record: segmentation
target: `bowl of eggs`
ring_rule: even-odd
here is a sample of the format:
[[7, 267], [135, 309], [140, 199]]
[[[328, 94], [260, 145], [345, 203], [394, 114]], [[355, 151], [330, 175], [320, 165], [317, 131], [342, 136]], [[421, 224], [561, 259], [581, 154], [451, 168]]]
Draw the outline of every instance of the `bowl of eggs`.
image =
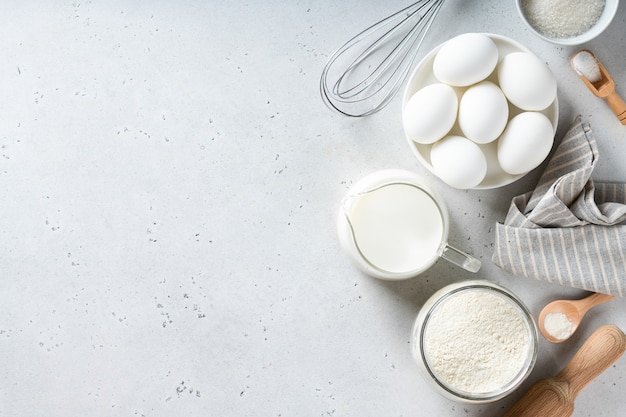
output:
[[558, 122], [557, 81], [548, 66], [522, 45], [504, 36], [482, 33], [466, 33], [448, 40], [431, 51], [422, 59], [408, 79], [403, 98], [402, 118], [405, 135], [411, 149], [420, 163], [446, 184], [459, 189], [487, 189], [500, 187], [516, 181], [541, 164], [551, 151]]

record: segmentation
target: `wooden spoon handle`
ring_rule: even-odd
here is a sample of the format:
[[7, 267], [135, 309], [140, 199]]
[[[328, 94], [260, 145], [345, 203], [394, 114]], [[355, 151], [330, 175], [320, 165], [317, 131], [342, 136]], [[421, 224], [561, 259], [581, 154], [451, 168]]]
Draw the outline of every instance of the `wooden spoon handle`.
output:
[[566, 382], [569, 386], [569, 401], [574, 402], [575, 398], [583, 388], [618, 359], [620, 358], [626, 349], [626, 336], [616, 325], [603, 325], [591, 335], [561, 372], [555, 376], [554, 380]]
[[600, 293], [593, 293], [587, 297], [576, 301], [574, 301], [581, 316], [585, 314], [588, 310], [595, 306], [609, 301], [617, 297], [613, 295], [606, 294]]
[[609, 106], [613, 111], [616, 115], [622, 124], [626, 124], [626, 104], [622, 98], [614, 91], [605, 98]]
[[561, 417], [571, 416], [574, 409], [574, 402], [577, 395], [584, 387], [607, 368], [621, 356], [626, 348], [626, 336], [616, 325], [605, 325], [596, 330], [587, 340], [561, 372], [554, 377], [537, 381], [509, 410], [504, 417], [536, 417], [540, 416]]

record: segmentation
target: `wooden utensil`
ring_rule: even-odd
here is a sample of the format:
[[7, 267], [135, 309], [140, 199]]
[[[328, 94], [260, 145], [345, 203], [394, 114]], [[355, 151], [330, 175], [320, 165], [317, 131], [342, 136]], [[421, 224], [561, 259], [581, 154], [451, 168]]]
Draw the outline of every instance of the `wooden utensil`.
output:
[[[575, 332], [584, 316], [588, 310], [597, 305], [612, 300], [616, 296], [598, 293], [593, 293], [585, 298], [578, 300], [556, 300], [546, 305], [540, 313], [538, 319], [538, 326], [541, 332], [548, 341], [555, 343], [559, 343], [565, 341]], [[567, 337], [560, 339], [551, 334], [545, 327], [545, 320], [548, 315], [553, 313], [563, 313], [572, 325], [572, 327]]]
[[[591, 92], [597, 97], [605, 99], [622, 124], [626, 124], [626, 104], [622, 98], [617, 93], [615, 89], [615, 83], [612, 77], [598, 59], [589, 50], [582, 50], [573, 55], [570, 61], [571, 65]], [[587, 78], [586, 74], [580, 72], [580, 70], [575, 64], [575, 59], [577, 55], [582, 53], [591, 55], [595, 61], [601, 75], [601, 79], [598, 81], [592, 81]]]
[[540, 416], [561, 417], [570, 416], [574, 410], [574, 402], [576, 397], [582, 389], [618, 359], [620, 358], [626, 349], [626, 336], [616, 325], [604, 325], [597, 329], [587, 340], [560, 373], [553, 377], [536, 382], [513, 406], [503, 417], [536, 417]]

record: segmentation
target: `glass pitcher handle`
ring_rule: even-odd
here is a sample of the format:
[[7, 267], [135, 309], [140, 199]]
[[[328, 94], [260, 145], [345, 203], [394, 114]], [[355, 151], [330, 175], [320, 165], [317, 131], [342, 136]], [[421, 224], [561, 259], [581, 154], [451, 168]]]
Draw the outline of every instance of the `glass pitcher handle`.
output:
[[461, 251], [451, 246], [446, 244], [441, 254], [441, 257], [454, 264], [463, 268], [468, 271], [475, 273], [480, 269], [481, 265], [481, 261], [476, 258]]

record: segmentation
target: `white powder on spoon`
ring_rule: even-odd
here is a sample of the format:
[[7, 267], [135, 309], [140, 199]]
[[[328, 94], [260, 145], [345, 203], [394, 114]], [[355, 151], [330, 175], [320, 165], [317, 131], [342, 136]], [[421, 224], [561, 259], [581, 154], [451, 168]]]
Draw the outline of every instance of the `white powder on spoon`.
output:
[[577, 53], [573, 58], [572, 62], [577, 73], [585, 77], [588, 81], [592, 83], [600, 81], [602, 79], [602, 75], [596, 59], [594, 55], [587, 51], [584, 50]]
[[546, 36], [554, 38], [569, 38], [581, 35], [588, 30], [598, 21], [605, 7], [605, 0], [525, 0], [521, 2], [521, 8], [529, 23], [539, 32]]
[[572, 333], [573, 329], [573, 325], [564, 313], [561, 312], [557, 313], [550, 313], [545, 316], [544, 321], [544, 328], [550, 335], [556, 339], [560, 340], [564, 340], [568, 338]]
[[490, 291], [472, 290], [454, 294], [442, 302], [433, 312], [424, 331], [425, 356], [430, 367], [440, 380], [454, 389], [472, 393], [485, 393], [497, 391], [514, 380], [523, 368], [529, 355], [531, 344], [527, 325], [521, 313], [510, 300]]

